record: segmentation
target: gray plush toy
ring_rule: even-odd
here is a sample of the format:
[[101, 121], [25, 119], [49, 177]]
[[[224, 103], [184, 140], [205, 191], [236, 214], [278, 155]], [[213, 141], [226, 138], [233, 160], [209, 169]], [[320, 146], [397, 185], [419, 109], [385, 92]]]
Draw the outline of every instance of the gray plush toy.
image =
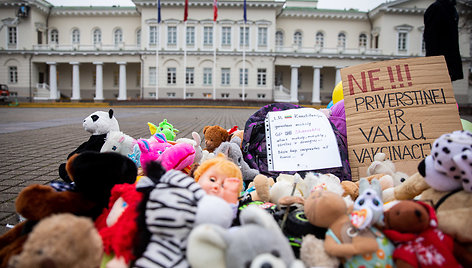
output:
[[240, 167], [243, 177], [243, 179], [246, 185], [253, 181], [254, 177], [261, 173], [258, 170], [250, 168], [248, 164], [244, 161], [241, 149], [238, 143], [232, 142], [222, 142], [219, 147], [215, 148], [214, 154], [222, 153], [225, 155]]
[[271, 215], [262, 209], [254, 206], [250, 206], [241, 212], [240, 217], [241, 226], [233, 227], [229, 229], [225, 229], [219, 226], [211, 224], [204, 224], [197, 227], [190, 233], [187, 248], [187, 259], [192, 268], [198, 268], [215, 267], [228, 268], [253, 267], [267, 267], [267, 264], [279, 264], [271, 267], [284, 267], [299, 268], [304, 266], [300, 260], [296, 260], [288, 241]]

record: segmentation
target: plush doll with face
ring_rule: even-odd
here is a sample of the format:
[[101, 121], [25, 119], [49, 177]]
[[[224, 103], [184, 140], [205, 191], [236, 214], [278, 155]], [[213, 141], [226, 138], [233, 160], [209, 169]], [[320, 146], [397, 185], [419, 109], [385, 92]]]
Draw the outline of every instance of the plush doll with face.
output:
[[194, 178], [207, 193], [207, 194], [219, 196], [224, 199], [229, 203], [234, 204], [238, 203], [238, 198], [243, 187], [241, 170], [232, 162], [223, 155], [221, 154], [216, 157], [202, 163], [194, 172]]

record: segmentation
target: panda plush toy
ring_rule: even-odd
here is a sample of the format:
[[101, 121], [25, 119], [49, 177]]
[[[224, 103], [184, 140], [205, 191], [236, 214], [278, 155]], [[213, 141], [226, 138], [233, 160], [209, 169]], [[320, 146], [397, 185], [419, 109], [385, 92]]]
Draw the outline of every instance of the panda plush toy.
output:
[[[86, 117], [83, 121], [83, 126], [86, 131], [91, 133], [89, 140], [81, 144], [78, 148], [73, 151], [68, 155], [67, 159], [69, 159], [72, 155], [81, 153], [87, 151], [93, 151], [100, 152], [101, 149], [105, 141], [107, 134], [111, 131], [120, 131], [118, 122], [114, 116], [114, 112], [111, 108], [108, 112], [100, 111], [95, 112]], [[59, 176], [66, 182], [70, 183], [71, 181], [66, 171], [66, 164], [62, 163], [59, 167]]]

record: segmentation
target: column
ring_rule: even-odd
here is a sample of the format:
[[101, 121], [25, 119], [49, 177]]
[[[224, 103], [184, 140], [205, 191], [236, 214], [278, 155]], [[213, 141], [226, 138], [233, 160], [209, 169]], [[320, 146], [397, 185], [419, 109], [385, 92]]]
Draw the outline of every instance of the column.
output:
[[79, 100], [81, 99], [80, 94], [80, 83], [79, 66], [79, 62], [72, 62], [68, 63], [71, 64], [73, 68], [72, 80], [72, 95], [71, 100]]
[[119, 71], [119, 94], [117, 100], [125, 100], [127, 99], [126, 78], [126, 62], [118, 62], [116, 63], [120, 66]]
[[346, 66], [336, 66], [336, 68], [335, 66], [336, 70], [335, 85], [336, 85], [342, 80], [341, 77], [340, 70]]
[[92, 63], [96, 65], [96, 88], [94, 101], [100, 101], [104, 100], [103, 93], [103, 62], [94, 62]]
[[322, 67], [323, 66], [313, 66], [314, 71], [313, 76], [313, 80], [312, 99], [312, 104], [321, 104], [320, 93], [320, 71]]
[[49, 65], [49, 81], [50, 95], [49, 99], [52, 100], [56, 100], [58, 99], [57, 92], [57, 75], [56, 62], [47, 62], [45, 63]]
[[291, 85], [290, 92], [291, 100], [289, 101], [293, 102], [298, 103], [298, 67], [299, 69], [300, 65], [291, 65]]

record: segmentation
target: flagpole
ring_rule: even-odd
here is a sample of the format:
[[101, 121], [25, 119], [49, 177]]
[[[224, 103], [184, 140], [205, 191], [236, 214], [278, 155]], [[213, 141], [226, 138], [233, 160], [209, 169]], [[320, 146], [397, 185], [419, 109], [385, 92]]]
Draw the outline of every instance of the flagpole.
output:
[[161, 19], [160, 12], [160, 0], [157, 0], [157, 24], [156, 42], [156, 63], [155, 80], [156, 84], [155, 93], [155, 99], [157, 100], [159, 99], [158, 95], [159, 91], [159, 79], [158, 81], [159, 75], [159, 48], [160, 42], [159, 38], [160, 34], [160, 23]]
[[187, 58], [187, 51], [186, 38], [187, 20], [185, 20], [184, 23], [184, 36], [183, 40], [184, 52], [184, 79], [183, 94], [183, 98], [185, 101], [186, 97], [186, 83], [187, 85], [186, 76]]
[[245, 101], [245, 80], [246, 76], [245, 69], [245, 55], [246, 31], [246, 22], [244, 22], [244, 25], [243, 30], [244, 28], [243, 37], [243, 62], [242, 79], [242, 101]]
[[213, 96], [213, 100], [217, 99], [216, 98], [216, 39], [217, 41], [216, 34], [216, 21], [214, 21], [214, 28], [215, 32], [214, 45], [213, 62]]
[[247, 11], [246, 0], [244, 0], [243, 9], [243, 15], [244, 21], [243, 30], [244, 28], [243, 37], [243, 61], [242, 80], [242, 101], [245, 101], [245, 82], [246, 78], [245, 67], [245, 55], [246, 31], [247, 15]]

